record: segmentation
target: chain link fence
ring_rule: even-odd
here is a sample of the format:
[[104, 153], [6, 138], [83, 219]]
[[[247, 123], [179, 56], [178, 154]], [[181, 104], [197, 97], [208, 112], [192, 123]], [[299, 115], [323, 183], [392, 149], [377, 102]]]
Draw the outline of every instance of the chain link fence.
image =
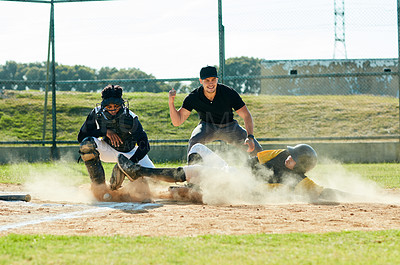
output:
[[[239, 1], [222, 1], [222, 11], [218, 9], [216, 1], [204, 1], [201, 6], [184, 6], [188, 8], [197, 8], [199, 12], [197, 16], [183, 14], [163, 17], [159, 28], [153, 26], [150, 30], [143, 24], [141, 29], [129, 28], [128, 14], [124, 12], [124, 3], [113, 2], [112, 7], [119, 16], [113, 23], [117, 23], [118, 31], [136, 35], [141, 41], [132, 46], [117, 42], [113, 43], [114, 58], [131, 57], [132, 65], [118, 69], [107, 64], [116, 60], [107, 60], [109, 51], [106, 43], [98, 41], [96, 45], [89, 39], [76, 49], [72, 57], [77, 61], [76, 65], [57, 64], [55, 68], [56, 108], [53, 113], [51, 99], [46, 97], [52, 89], [51, 74], [45, 63], [21, 63], [9, 61], [0, 66], [0, 101], [7, 99], [7, 92], [29, 90], [38, 94], [38, 100], [44, 101], [43, 108], [30, 109], [26, 114], [41, 117], [46, 116], [47, 125], [30, 129], [36, 131], [46, 127], [44, 138], [26, 134], [24, 139], [3, 136], [3, 143], [23, 142], [32, 143], [50, 143], [54, 140], [60, 143], [76, 143], [74, 138], [56, 136], [53, 140], [50, 136], [53, 128], [59, 128], [70, 121], [64, 116], [51, 116], [63, 111], [63, 103], [58, 100], [58, 92], [68, 93], [93, 92], [93, 98], [100, 98], [98, 92], [109, 83], [119, 84], [128, 92], [141, 92], [164, 93], [174, 88], [183, 96], [199, 85], [197, 74], [204, 65], [219, 65], [220, 55], [224, 55], [224, 67], [220, 71], [220, 81], [232, 87], [244, 96], [257, 95], [265, 100], [263, 104], [247, 102], [254, 116], [255, 126], [268, 126], [268, 132], [258, 137], [263, 141], [297, 139], [321, 139], [334, 140], [365, 139], [399, 139], [399, 99], [397, 22], [396, 1], [345, 1], [345, 24], [335, 25], [334, 1], [272, 1], [267, 5], [260, 0], [249, 5]], [[147, 56], [160, 74], [150, 74], [139, 69], [134, 57], [141, 52], [148, 51], [145, 46], [151, 44], [152, 51]], [[97, 69], [84, 65], [84, 61], [92, 46], [104, 54], [103, 65]], [[69, 29], [61, 27], [58, 32], [63, 36], [57, 42], [61, 55], [60, 60], [68, 61], [68, 55], [63, 50], [71, 39], [61, 34]], [[105, 27], [104, 23], [96, 23], [98, 17], [94, 16], [92, 22], [89, 15], [87, 24], [95, 33], [101, 27]], [[180, 68], [185, 78], [177, 78], [179, 74], [166, 78], [158, 78], [173, 68]], [[282, 124], [282, 119], [287, 123], [302, 123], [297, 132], [288, 131]], [[286, 120], [278, 110], [288, 106], [293, 120]], [[82, 122], [93, 105], [78, 110]], [[337, 30], [346, 32], [346, 39], [336, 40], [333, 33]], [[0, 124], [6, 124], [9, 116], [4, 111], [0, 113]], [[170, 8], [178, 7], [184, 3], [176, 0], [169, 3]], [[182, 47], [180, 53], [169, 52], [173, 45]], [[322, 129], [327, 120], [338, 126]], [[171, 140], [154, 137], [149, 136], [155, 143]], [[318, 110], [317, 114], [305, 115], [310, 107]], [[222, 18], [222, 29], [217, 25], [219, 10]], [[333, 59], [333, 54], [346, 54], [347, 57]], [[103, 38], [107, 38], [111, 26], [107, 25]], [[20, 115], [30, 108], [26, 105], [21, 108]], [[77, 12], [74, 19], [88, 15]], [[200, 44], [201, 49], [197, 47], [189, 48], [195, 42]], [[187, 141], [172, 136], [174, 142]], [[153, 10], [155, 17], [162, 10]], [[263, 115], [255, 111], [263, 108]], [[167, 34], [158, 36], [163, 29]], [[222, 52], [218, 45], [224, 43]], [[144, 68], [151, 68], [146, 61]], [[213, 10], [205, 15], [204, 10]], [[73, 44], [67, 49], [75, 49]]]

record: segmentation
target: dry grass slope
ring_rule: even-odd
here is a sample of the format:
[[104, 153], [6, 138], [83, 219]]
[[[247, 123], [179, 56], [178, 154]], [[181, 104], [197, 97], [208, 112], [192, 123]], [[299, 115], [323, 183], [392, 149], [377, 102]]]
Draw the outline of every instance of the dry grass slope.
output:
[[[255, 125], [255, 134], [257, 138], [280, 137], [310, 137], [333, 136], [371, 136], [394, 135], [399, 134], [399, 118], [398, 99], [390, 97], [384, 97], [365, 95], [341, 96], [295, 96], [243, 95], [243, 99], [252, 113]], [[3, 141], [18, 140], [42, 140], [44, 109], [44, 92], [36, 91], [6, 91], [4, 97], [0, 99], [0, 136]], [[198, 123], [197, 113], [193, 113], [183, 125], [175, 128], [170, 121], [168, 107], [168, 93], [126, 93], [125, 97], [129, 102], [130, 109], [137, 114], [150, 139], [188, 139], [192, 130]], [[100, 102], [100, 95], [93, 93], [65, 92], [58, 92], [56, 97], [57, 105], [57, 140], [75, 140], [80, 127], [90, 110]], [[52, 125], [51, 94], [48, 95], [49, 101], [47, 106], [46, 127], [46, 140], [52, 140]], [[179, 94], [176, 99], [176, 108], [180, 106], [186, 94]], [[243, 125], [241, 118], [236, 115], [237, 120]]]

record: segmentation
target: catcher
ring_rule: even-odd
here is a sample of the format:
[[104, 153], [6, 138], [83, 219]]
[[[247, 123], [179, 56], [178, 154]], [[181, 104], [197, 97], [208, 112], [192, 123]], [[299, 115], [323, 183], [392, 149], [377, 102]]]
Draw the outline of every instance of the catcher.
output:
[[[78, 136], [78, 140], [80, 144], [79, 153], [87, 168], [92, 184], [99, 185], [105, 184], [105, 173], [101, 161], [106, 162], [117, 163], [117, 158], [120, 153], [133, 164], [140, 165], [147, 168], [153, 168], [154, 165], [147, 155], [150, 149], [147, 135], [142, 126], [136, 114], [129, 110], [122, 97], [123, 89], [117, 85], [108, 85], [101, 91], [102, 100], [101, 104], [92, 110], [87, 117], [80, 130]], [[111, 190], [115, 190], [121, 187], [125, 176], [116, 164], [113, 169], [110, 181], [110, 186]]]
[[[313, 202], [324, 201], [336, 201], [338, 196], [344, 196], [348, 194], [337, 190], [323, 187], [318, 185], [304, 174], [314, 168], [317, 162], [317, 154], [313, 148], [306, 144], [300, 144], [293, 147], [289, 146], [285, 149], [269, 150], [258, 152], [256, 156], [247, 161], [252, 173], [257, 179], [262, 180], [265, 185], [266, 189], [280, 187], [284, 186], [297, 193], [307, 196], [309, 200]], [[187, 181], [189, 185], [195, 183], [199, 183], [199, 178], [203, 177], [199, 173], [211, 160], [215, 170], [225, 170], [230, 168], [224, 160], [205, 146], [198, 143], [192, 147], [188, 155], [189, 165], [183, 167], [173, 168], [149, 168], [133, 163], [121, 155], [118, 158], [118, 165], [123, 172], [131, 179], [136, 179], [144, 176], [154, 178], [168, 182], [183, 182]], [[199, 198], [199, 194], [192, 195], [191, 190], [186, 187], [186, 191], [181, 190], [177, 192], [181, 195], [189, 195], [189, 197]], [[170, 191], [175, 192], [174, 187], [170, 187]], [[201, 199], [201, 190], [196, 190], [200, 192]]]

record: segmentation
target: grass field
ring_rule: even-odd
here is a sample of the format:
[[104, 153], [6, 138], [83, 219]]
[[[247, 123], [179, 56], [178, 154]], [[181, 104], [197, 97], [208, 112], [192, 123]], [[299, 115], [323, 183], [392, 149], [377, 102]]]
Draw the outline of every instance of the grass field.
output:
[[[295, 96], [243, 95], [243, 98], [252, 114], [255, 126], [254, 134], [259, 138], [280, 137], [303, 137], [340, 136], [387, 136], [399, 134], [399, 119], [398, 102], [397, 98], [364, 95], [342, 96], [319, 95], [315, 96]], [[0, 99], [0, 136], [3, 141], [18, 140], [42, 140], [44, 93], [36, 91], [6, 91], [5, 96]], [[189, 139], [192, 129], [198, 124], [198, 118], [195, 112], [180, 127], [174, 127], [171, 123], [169, 116], [167, 93], [126, 93], [125, 97], [129, 102], [130, 109], [137, 114], [150, 139]], [[57, 140], [76, 140], [77, 133], [89, 112], [101, 101], [99, 93], [57, 92]], [[51, 127], [52, 129], [51, 101], [48, 105], [46, 140], [52, 140]], [[186, 94], [178, 94], [174, 105], [179, 108]], [[243, 125], [242, 119], [236, 116], [237, 120]]]
[[272, 234], [233, 236], [223, 236], [175, 237], [90, 237], [39, 235], [11, 235], [0, 238], [0, 264], [280, 264], [290, 265], [299, 264], [362, 264], [366, 265], [387, 264], [398, 264], [400, 256], [400, 231], [391, 231], [330, 233], [322, 234], [303, 234], [299, 233], [283, 234]]

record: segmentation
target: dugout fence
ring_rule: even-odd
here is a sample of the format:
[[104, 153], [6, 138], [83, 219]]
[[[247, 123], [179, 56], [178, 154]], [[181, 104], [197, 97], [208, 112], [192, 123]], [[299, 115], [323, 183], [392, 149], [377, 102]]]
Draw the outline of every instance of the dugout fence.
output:
[[[334, 38], [333, 16], [339, 13], [333, 9], [333, 1], [323, 1], [307, 6], [308, 1], [303, 1], [301, 6], [292, 1], [280, 1], [263, 9], [257, 1], [251, 5], [219, 1], [203, 1], [205, 10], [212, 8], [213, 20], [200, 21], [183, 13], [176, 18], [164, 21], [158, 30], [177, 29], [176, 38], [180, 35], [192, 42], [198, 41], [198, 34], [205, 34], [201, 25], [208, 29], [205, 33], [213, 35], [211, 41], [214, 45], [202, 51], [188, 49], [190, 42], [170, 40], [172, 46], [183, 43], [180, 65], [171, 66], [165, 41], [142, 38], [143, 42], [155, 44], [151, 55], [158, 59], [152, 60], [168, 67], [185, 67], [190, 61], [213, 54], [214, 62], [219, 68], [220, 80], [244, 95], [257, 95], [264, 98], [264, 105], [254, 101], [247, 102], [251, 112], [264, 108], [263, 112], [254, 117], [257, 126], [270, 128], [257, 137], [263, 142], [284, 141], [396, 141], [400, 140], [399, 89], [399, 11], [400, 2], [385, 0], [378, 3], [348, 3], [345, 8], [347, 45], [346, 57], [336, 58], [338, 44], [344, 44], [344, 38]], [[92, 101], [82, 110], [71, 111], [73, 121], [59, 114], [65, 112], [65, 93], [82, 93], [82, 97], [78, 99], [71, 96], [71, 100], [82, 100], [80, 104], [84, 105], [87, 99], [99, 98], [98, 92], [109, 83], [120, 84], [129, 93], [149, 92], [154, 93], [164, 93], [173, 87], [183, 96], [199, 85], [197, 76], [193, 74], [186, 78], [160, 78], [140, 72], [125, 71], [125, 75], [118, 71], [104, 79], [99, 73], [99, 69], [73, 67], [77, 72], [70, 72], [74, 79], [65, 74], [69, 69], [55, 62], [54, 13], [53, 1], [31, 1], [51, 4], [49, 54], [47, 69], [36, 65], [23, 72], [20, 65], [3, 65], [0, 69], [0, 103], [3, 109], [0, 113], [0, 133], [3, 137], [2, 145], [42, 145], [77, 144], [72, 134], [60, 134], [64, 124], [74, 122], [76, 133], [87, 114], [87, 110], [93, 107]], [[175, 143], [184, 144], [188, 138], [172, 136], [168, 140], [148, 134], [153, 144]], [[135, 33], [125, 26], [123, 2], [118, 10], [121, 20], [118, 26], [122, 31], [138, 34], [148, 30], [144, 28]], [[315, 51], [312, 58], [304, 59], [298, 57], [304, 47], [312, 47]], [[42, 100], [42, 108], [32, 107], [23, 97], [32, 97], [32, 101]], [[16, 111], [7, 111], [7, 104], [13, 100], [22, 104]], [[320, 56], [319, 50], [329, 45], [334, 56]], [[296, 131], [289, 131], [285, 115], [291, 115]], [[286, 51], [284, 58], [277, 55], [285, 43], [293, 44]], [[31, 131], [14, 138], [10, 129]], [[93, 23], [86, 22], [94, 28], [102, 24], [93, 18]], [[21, 115], [37, 121], [33, 123], [25, 123]], [[248, 41], [243, 45], [235, 45], [241, 37]], [[132, 47], [116, 45], [115, 49], [126, 50]], [[178, 0], [168, 3], [173, 8], [179, 6]], [[364, 44], [353, 45], [355, 39], [362, 39]], [[374, 48], [368, 48], [366, 44], [374, 41]], [[188, 137], [193, 126], [186, 129]], [[137, 50], [144, 48], [137, 43]], [[293, 22], [290, 18], [296, 16], [297, 20]], [[88, 39], [88, 51], [92, 45]], [[266, 56], [254, 56], [257, 52]], [[325, 121], [331, 121], [327, 129]], [[332, 15], [332, 21], [325, 19]], [[344, 23], [338, 29], [344, 30]], [[311, 114], [313, 108], [319, 110]], [[34, 94], [22, 94], [27, 91]]]

